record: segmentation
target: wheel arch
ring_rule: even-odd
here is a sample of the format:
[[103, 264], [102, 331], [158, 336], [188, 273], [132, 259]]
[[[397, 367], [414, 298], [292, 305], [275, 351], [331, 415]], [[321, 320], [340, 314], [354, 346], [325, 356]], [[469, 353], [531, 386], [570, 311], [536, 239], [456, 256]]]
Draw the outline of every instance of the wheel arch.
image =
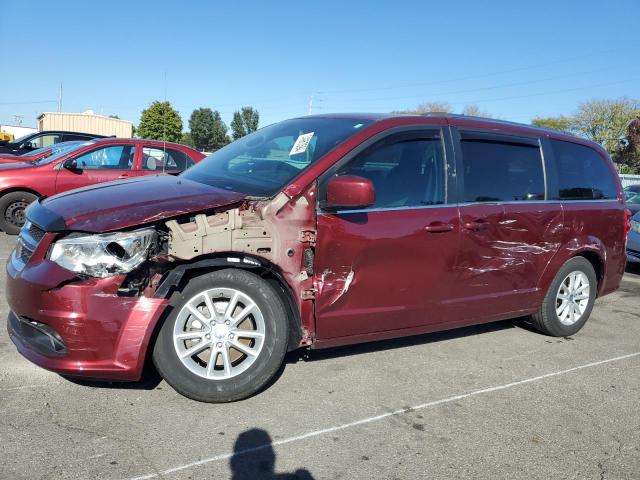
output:
[[595, 271], [598, 284], [597, 292], [599, 296], [604, 287], [604, 281], [606, 273], [606, 249], [601, 240], [596, 237], [589, 236], [582, 238], [575, 238], [568, 242], [559, 249], [549, 263], [540, 278], [538, 285], [541, 292], [546, 293], [557, 273], [564, 264], [573, 257], [582, 257], [591, 263]]
[[0, 191], [0, 199], [8, 194], [18, 192], [23, 192], [32, 194], [39, 198], [43, 196], [40, 193], [33, 189], [28, 187], [22, 187], [17, 186], [13, 187], [9, 187]]
[[599, 252], [592, 250], [585, 250], [576, 254], [574, 257], [582, 257], [589, 261], [593, 267], [596, 274], [598, 285], [598, 292], [600, 292], [603, 283], [605, 266], [604, 261]]
[[[181, 263], [166, 273], [160, 281], [153, 296], [170, 299], [175, 291], [180, 291], [190, 279], [203, 273], [228, 268], [235, 268], [250, 271], [258, 275], [274, 287], [283, 302], [287, 312], [287, 319], [289, 326], [289, 338], [288, 351], [294, 350], [298, 348], [303, 337], [303, 325], [293, 289], [286, 281], [280, 269], [263, 258], [256, 257], [251, 255], [226, 252], [199, 257], [193, 261]], [[161, 325], [157, 325], [155, 329], [159, 329]]]
[[[35, 202], [40, 196], [37, 192], [30, 188], [10, 187], [0, 192], [0, 230], [10, 235], [18, 235], [25, 220], [25, 211], [29, 204]], [[16, 206], [16, 202], [21, 202], [19, 213], [21, 217], [15, 217], [17, 211], [14, 206], [11, 210], [9, 210], [12, 205]], [[34, 199], [29, 201], [30, 196]], [[25, 205], [24, 210], [21, 206]]]

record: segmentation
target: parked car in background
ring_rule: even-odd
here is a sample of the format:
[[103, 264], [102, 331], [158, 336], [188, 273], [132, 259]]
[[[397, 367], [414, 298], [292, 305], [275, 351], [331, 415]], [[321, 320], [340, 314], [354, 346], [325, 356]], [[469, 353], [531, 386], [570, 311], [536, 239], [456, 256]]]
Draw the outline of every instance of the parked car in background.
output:
[[[223, 402], [244, 398], [262, 389], [278, 371], [287, 351], [302, 347], [320, 348], [403, 336], [523, 316], [547, 335], [565, 336], [577, 333], [589, 318], [595, 299], [618, 289], [625, 267], [625, 243], [631, 215], [624, 208], [621, 184], [612, 162], [600, 145], [554, 131], [486, 119], [449, 115], [403, 116], [345, 114], [304, 117], [270, 125], [231, 143], [177, 177], [157, 176], [75, 190], [33, 203], [7, 266], [8, 331], [20, 353], [38, 365], [63, 374], [107, 379], [138, 380], [150, 355], [160, 374], [181, 394], [200, 401]], [[60, 171], [66, 181], [74, 171]]]
[[106, 138], [102, 135], [100, 135], [78, 132], [54, 131], [41, 131], [23, 136], [10, 142], [0, 142], [0, 153], [6, 153], [18, 155], [49, 146], [62, 142], [73, 141], [85, 141], [98, 138]]
[[177, 174], [205, 157], [192, 148], [182, 145], [154, 141], [131, 139], [105, 138], [81, 142], [75, 142], [70, 146], [56, 149], [54, 153], [29, 163], [10, 163], [0, 164], [0, 229], [10, 234], [17, 234], [24, 222], [24, 209], [38, 197], [52, 195], [68, 190], [98, 183], [161, 173]]
[[632, 263], [636, 263], [640, 264], [640, 211], [633, 216], [630, 226], [631, 227], [627, 238], [627, 243], [626, 248], [627, 258], [628, 262]]
[[624, 194], [625, 202], [630, 211], [634, 214], [640, 211], [640, 185], [632, 185], [624, 188]]
[[45, 147], [27, 152], [19, 155], [11, 154], [0, 154], [0, 163], [9, 163], [24, 162], [29, 163], [34, 162], [67, 149], [71, 149], [80, 144], [84, 141], [69, 141], [55, 144], [48, 147]]

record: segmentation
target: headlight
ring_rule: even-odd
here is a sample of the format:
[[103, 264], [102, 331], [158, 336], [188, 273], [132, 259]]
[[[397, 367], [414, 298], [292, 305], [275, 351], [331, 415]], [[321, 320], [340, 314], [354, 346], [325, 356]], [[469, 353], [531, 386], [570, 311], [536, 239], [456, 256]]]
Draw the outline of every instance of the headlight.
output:
[[55, 242], [49, 253], [49, 259], [68, 270], [90, 276], [103, 278], [129, 272], [146, 260], [150, 247], [156, 242], [157, 234], [154, 229], [144, 229], [135, 231], [107, 234], [89, 235], [64, 238]]
[[631, 226], [631, 230], [635, 232], [640, 233], [640, 222], [633, 220], [632, 219], [630, 223]]

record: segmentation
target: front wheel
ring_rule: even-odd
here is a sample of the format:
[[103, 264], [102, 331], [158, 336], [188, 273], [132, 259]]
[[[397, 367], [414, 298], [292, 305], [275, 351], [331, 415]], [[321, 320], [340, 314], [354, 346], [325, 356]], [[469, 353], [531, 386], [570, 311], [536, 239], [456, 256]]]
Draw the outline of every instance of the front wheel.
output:
[[191, 279], [185, 288], [172, 299], [173, 309], [160, 329], [153, 351], [153, 361], [161, 376], [178, 392], [189, 398], [205, 402], [228, 402], [248, 397], [266, 385], [280, 368], [286, 352], [289, 332], [286, 310], [278, 294], [268, 282], [253, 273], [237, 269], [226, 269], [205, 274]]
[[37, 199], [37, 196], [27, 192], [16, 191], [6, 194], [0, 198], [0, 229], [10, 235], [17, 235], [25, 221], [25, 210], [28, 205]]
[[576, 333], [584, 326], [590, 315], [595, 301], [597, 290], [597, 276], [591, 263], [583, 257], [574, 257], [567, 261], [558, 272], [552, 283], [538, 312], [531, 317], [533, 325], [542, 332], [554, 336], [568, 336]]

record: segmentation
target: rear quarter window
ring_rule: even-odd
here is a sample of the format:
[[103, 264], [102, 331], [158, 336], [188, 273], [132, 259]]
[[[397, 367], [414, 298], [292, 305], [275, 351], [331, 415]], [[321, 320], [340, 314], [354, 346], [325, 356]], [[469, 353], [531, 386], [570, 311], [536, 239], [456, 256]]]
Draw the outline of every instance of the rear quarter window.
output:
[[551, 139], [550, 141], [555, 161], [558, 178], [560, 200], [593, 200], [616, 199], [618, 193], [612, 172], [604, 159], [593, 149], [587, 146], [559, 140]]
[[542, 159], [539, 146], [532, 144], [522, 144], [507, 140], [499, 141], [474, 135], [472, 139], [462, 138], [461, 144], [464, 168], [463, 173], [464, 191], [463, 196], [464, 202], [476, 203], [481, 202], [532, 201], [545, 199], [545, 185]]

